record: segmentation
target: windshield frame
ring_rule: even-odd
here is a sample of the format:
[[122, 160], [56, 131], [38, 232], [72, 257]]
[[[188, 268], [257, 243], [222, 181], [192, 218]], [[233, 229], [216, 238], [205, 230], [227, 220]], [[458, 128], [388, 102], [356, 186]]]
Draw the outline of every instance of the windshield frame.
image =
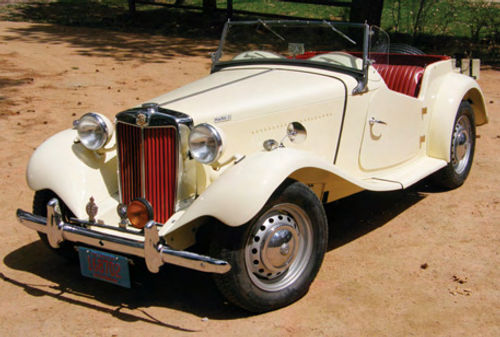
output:
[[[262, 20], [240, 21], [231, 21], [229, 20], [225, 23], [217, 51], [212, 54], [212, 65], [211, 72], [213, 73], [225, 68], [238, 66], [257, 65], [282, 65], [310, 67], [336, 71], [354, 76], [360, 82], [366, 82], [367, 71], [369, 66], [368, 54], [369, 46], [369, 36], [370, 26], [365, 23], [356, 23], [338, 22], [323, 20]], [[230, 27], [244, 25], [253, 25], [261, 23], [265, 26], [270, 25], [288, 24], [309, 25], [327, 25], [332, 27], [333, 32], [338, 33], [342, 38], [350, 39], [334, 28], [336, 27], [351, 27], [363, 30], [363, 43], [361, 47], [362, 57], [362, 69], [357, 69], [331, 63], [297, 59], [285, 59], [277, 58], [275, 59], [267, 58], [255, 60], [241, 60], [219, 61], [221, 59], [226, 40]]]

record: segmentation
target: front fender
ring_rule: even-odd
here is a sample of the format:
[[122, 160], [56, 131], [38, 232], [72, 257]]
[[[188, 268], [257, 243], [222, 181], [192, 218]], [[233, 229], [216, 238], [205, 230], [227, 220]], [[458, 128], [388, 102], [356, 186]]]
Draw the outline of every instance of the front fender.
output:
[[259, 212], [271, 195], [283, 181], [300, 170], [310, 168], [324, 173], [333, 180], [341, 180], [352, 188], [353, 193], [372, 186], [361, 180], [350, 176], [328, 162], [308, 152], [289, 148], [279, 148], [270, 152], [260, 152], [249, 156], [239, 163], [228, 169], [202, 193], [184, 213], [177, 219], [173, 225], [165, 228], [165, 232], [170, 232], [202, 216], [212, 216], [228, 226], [239, 226], [247, 222]]
[[[110, 203], [110, 196], [117, 194], [116, 151], [112, 151], [101, 154], [89, 150], [79, 143], [74, 142], [77, 136], [76, 131], [69, 129], [58, 133], [48, 139], [38, 147], [31, 157], [27, 169], [27, 181], [30, 188], [36, 191], [45, 189], [49, 189], [56, 193], [76, 216], [82, 219], [86, 217], [85, 206], [92, 195], [98, 205]], [[113, 147], [114, 137], [108, 145]]]
[[435, 96], [436, 98], [432, 106], [432, 115], [430, 125], [428, 155], [432, 157], [445, 160], [450, 162], [450, 149], [455, 117], [459, 106], [462, 100], [466, 100], [470, 101], [474, 111], [476, 125], [481, 125], [487, 123], [488, 119], [482, 92], [476, 81], [469, 77], [460, 74], [450, 73], [443, 78]]

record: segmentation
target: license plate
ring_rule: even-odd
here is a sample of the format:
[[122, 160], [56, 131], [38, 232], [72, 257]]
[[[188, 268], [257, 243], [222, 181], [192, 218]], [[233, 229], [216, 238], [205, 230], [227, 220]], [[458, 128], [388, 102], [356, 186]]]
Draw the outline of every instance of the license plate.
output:
[[130, 278], [128, 261], [125, 257], [113, 254], [99, 251], [84, 247], [78, 247], [81, 271], [81, 274], [85, 276], [125, 287], [130, 289]]

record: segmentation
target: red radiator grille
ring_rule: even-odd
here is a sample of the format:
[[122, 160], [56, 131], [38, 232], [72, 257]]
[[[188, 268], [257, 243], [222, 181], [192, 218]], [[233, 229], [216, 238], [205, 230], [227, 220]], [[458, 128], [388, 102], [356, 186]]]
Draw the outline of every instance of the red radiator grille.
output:
[[141, 132], [140, 128], [120, 123], [117, 123], [117, 135], [119, 162], [121, 192], [122, 202], [127, 204], [134, 199], [142, 196], [141, 162]]
[[145, 198], [151, 202], [153, 206], [155, 215], [155, 220], [161, 223], [165, 223], [174, 212], [176, 185], [177, 160], [176, 137], [176, 130], [172, 126], [167, 128], [154, 128], [144, 129], [145, 168], [146, 172], [145, 179]]
[[[154, 210], [154, 220], [161, 223], [165, 223], [174, 212], [176, 188], [177, 158], [176, 129], [172, 127], [154, 127], [142, 129], [138, 127], [117, 122], [117, 137], [120, 162], [120, 178], [122, 202], [126, 204], [138, 197], [142, 197], [150, 202]], [[141, 176], [144, 167], [144, 186]], [[141, 151], [141, 145], [142, 139], [144, 155]], [[144, 159], [144, 166], [141, 164]]]

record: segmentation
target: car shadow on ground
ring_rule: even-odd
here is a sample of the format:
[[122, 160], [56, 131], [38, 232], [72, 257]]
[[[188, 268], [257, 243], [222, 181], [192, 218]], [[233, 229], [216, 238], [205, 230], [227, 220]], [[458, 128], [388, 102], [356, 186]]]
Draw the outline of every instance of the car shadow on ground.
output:
[[325, 205], [325, 210], [328, 218], [329, 226], [329, 238], [328, 251], [338, 248], [382, 226], [424, 198], [428, 190], [428, 185], [424, 182], [417, 185], [406, 190], [387, 192], [373, 192], [365, 191], [354, 195]]
[[[244, 311], [229, 305], [218, 291], [210, 275], [170, 265], [163, 266], [158, 274], [153, 274], [148, 271], [143, 261], [135, 259], [130, 267], [131, 289], [121, 287], [81, 276], [78, 258], [64, 258], [53, 252], [40, 241], [35, 241], [16, 250], [7, 255], [3, 261], [7, 267], [32, 273], [48, 281], [48, 284], [29, 284], [0, 273], [0, 279], [6, 282], [22, 288], [29, 294], [33, 296], [47, 296], [73, 304], [110, 314], [119, 319], [127, 321], [135, 321], [139, 320], [181, 330], [185, 329], [161, 321], [147, 313], [147, 309], [151, 307], [164, 307], [191, 313], [200, 317], [207, 317], [211, 319], [235, 319], [250, 315]], [[96, 300], [103, 305], [95, 304]]]
[[[0, 273], [0, 280], [22, 288], [25, 292], [33, 296], [46, 296], [94, 310], [106, 313], [125, 321], [142, 321], [167, 327], [176, 330], [187, 331], [191, 330], [161, 321], [147, 312], [148, 307], [164, 307], [191, 313], [200, 317], [220, 320], [235, 319], [249, 316], [250, 314], [227, 303], [217, 289], [210, 275], [170, 265], [162, 267], [159, 274], [150, 274], [142, 261], [137, 261], [131, 268], [132, 289], [123, 288], [81, 276], [78, 261], [66, 259], [52, 252], [40, 241], [35, 241], [12, 252], [5, 257], [3, 262], [8, 268], [32, 273], [50, 282], [49, 284], [29, 284]], [[380, 227], [425, 197], [417, 188], [404, 191], [381, 193], [363, 192], [325, 206], [330, 226], [329, 251], [348, 243]], [[103, 305], [94, 304], [96, 300]]]

